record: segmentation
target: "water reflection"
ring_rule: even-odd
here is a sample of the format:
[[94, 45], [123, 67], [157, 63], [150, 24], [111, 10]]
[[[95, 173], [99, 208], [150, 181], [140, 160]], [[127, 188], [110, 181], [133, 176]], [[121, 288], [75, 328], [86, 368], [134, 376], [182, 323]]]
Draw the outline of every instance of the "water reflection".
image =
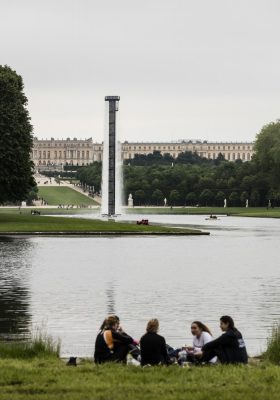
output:
[[116, 314], [115, 307], [115, 288], [113, 282], [108, 282], [106, 291], [107, 303], [107, 313], [108, 315], [113, 314], [113, 315]]
[[32, 244], [30, 241], [23, 239], [0, 237], [0, 314], [1, 336], [8, 337], [28, 332], [31, 320], [30, 307], [30, 294], [28, 286], [28, 278], [30, 267], [30, 253], [32, 250]]

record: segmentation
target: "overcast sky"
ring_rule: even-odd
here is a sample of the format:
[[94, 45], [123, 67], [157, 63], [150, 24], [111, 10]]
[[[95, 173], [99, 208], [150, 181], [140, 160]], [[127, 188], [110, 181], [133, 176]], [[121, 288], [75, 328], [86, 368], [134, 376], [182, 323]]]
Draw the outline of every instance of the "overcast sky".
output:
[[279, 49], [280, 31], [280, 0], [61, 0], [0, 0], [0, 64], [7, 64], [23, 76], [35, 135], [40, 138], [92, 137], [94, 141], [103, 141], [104, 111], [104, 95], [117, 95], [121, 97], [119, 114], [121, 139], [133, 141], [155, 140], [200, 139], [221, 141], [253, 140], [263, 125], [280, 117], [280, 53]]

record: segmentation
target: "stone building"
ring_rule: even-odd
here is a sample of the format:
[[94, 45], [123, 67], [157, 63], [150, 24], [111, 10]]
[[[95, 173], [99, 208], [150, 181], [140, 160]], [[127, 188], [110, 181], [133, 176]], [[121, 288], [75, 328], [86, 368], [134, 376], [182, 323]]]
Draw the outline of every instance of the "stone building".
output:
[[[212, 142], [196, 140], [177, 140], [179, 141], [161, 142], [130, 142], [126, 141], [122, 143], [122, 159], [133, 159], [136, 154], [148, 154], [158, 150], [162, 154], [169, 153], [175, 158], [181, 153], [187, 151], [196, 152], [199, 156], [211, 159], [216, 159], [220, 153], [229, 161], [234, 161], [238, 159], [245, 161], [250, 161], [253, 154], [253, 142]], [[102, 161], [103, 147], [103, 143], [94, 143], [91, 138], [83, 140], [75, 138], [70, 140], [70, 138], [59, 140], [52, 138], [47, 140], [34, 138], [32, 156], [35, 166], [39, 169], [49, 168], [62, 169], [64, 165], [88, 165], [94, 161]]]
[[181, 153], [187, 151], [196, 152], [199, 156], [211, 159], [216, 159], [220, 153], [224, 156], [226, 160], [233, 161], [240, 159], [243, 161], [250, 161], [253, 154], [253, 142], [212, 142], [196, 140], [178, 140], [178, 141], [162, 143], [156, 142], [152, 142], [134, 143], [125, 141], [122, 145], [122, 153], [123, 159], [130, 159], [134, 158], [135, 154], [148, 154], [154, 151], [160, 151], [161, 154], [170, 153], [175, 158]]
[[61, 169], [65, 165], [89, 165], [92, 161], [94, 157], [94, 150], [92, 138], [84, 140], [73, 138], [75, 139], [66, 138], [68, 139], [55, 140], [54, 138], [43, 140], [45, 139], [40, 139], [34, 138], [33, 143], [32, 156], [35, 166], [39, 168], [52, 167], [57, 167]]

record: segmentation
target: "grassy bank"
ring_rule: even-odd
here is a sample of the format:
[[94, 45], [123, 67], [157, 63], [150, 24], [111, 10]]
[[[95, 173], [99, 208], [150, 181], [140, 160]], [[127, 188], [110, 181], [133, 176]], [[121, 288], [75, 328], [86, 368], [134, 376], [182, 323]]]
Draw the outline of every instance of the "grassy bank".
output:
[[159, 225], [154, 226], [150, 225], [146, 226], [133, 223], [123, 223], [110, 221], [76, 218], [41, 216], [26, 214], [19, 214], [18, 211], [13, 213], [0, 213], [0, 233], [10, 234], [15, 233], [25, 233], [29, 234], [36, 233], [81, 233], [102, 233], [107, 234], [111, 233], [128, 234], [195, 234], [201, 234], [201, 231], [188, 229], [178, 229], [170, 227], [159, 226]]
[[280, 218], [280, 208], [268, 209], [268, 210], [264, 207], [247, 207], [249, 208], [241, 207], [191, 207], [172, 207], [174, 208], [166, 207], [167, 208], [159, 207], [138, 207], [132, 208], [126, 210], [127, 213], [132, 214], [160, 214], [197, 215], [208, 215], [213, 214], [234, 216], [255, 217], [276, 218]]
[[116, 400], [172, 400], [189, 399], [196, 400], [217, 399], [230, 400], [234, 399], [259, 400], [278, 400], [280, 389], [280, 367], [269, 364], [265, 364], [258, 366], [228, 366], [181, 368], [177, 366], [165, 367], [144, 368], [130, 366], [112, 365], [96, 366], [87, 361], [77, 367], [67, 367], [62, 361], [51, 358], [39, 358], [29, 361], [9, 359], [0, 360], [0, 400], [27, 400], [32, 399], [41, 400], [55, 400], [60, 399], [77, 400], [86, 399], [106, 400], [112, 398]]
[[50, 205], [57, 205], [61, 204], [70, 205], [99, 205], [93, 199], [69, 187], [45, 186], [44, 187], [40, 186], [39, 189], [38, 195], [46, 201]]

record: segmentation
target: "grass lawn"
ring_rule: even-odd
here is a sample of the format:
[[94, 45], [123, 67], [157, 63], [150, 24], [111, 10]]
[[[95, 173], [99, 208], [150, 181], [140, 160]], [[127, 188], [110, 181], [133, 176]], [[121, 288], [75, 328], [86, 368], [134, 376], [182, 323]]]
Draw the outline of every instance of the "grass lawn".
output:
[[50, 232], [55, 233], [72, 232], [87, 233], [91, 232], [112, 233], [142, 233], [165, 234], [169, 233], [174, 234], [201, 234], [202, 232], [197, 230], [185, 229], [160, 226], [158, 225], [154, 226], [150, 225], [146, 226], [133, 223], [123, 223], [119, 222], [88, 219], [75, 218], [57, 217], [26, 214], [26, 213], [20, 215], [18, 211], [14, 211], [14, 213], [0, 213], [0, 233], [24, 233], [32, 233], [39, 232], [46, 233]]
[[175, 365], [168, 367], [153, 367], [145, 368], [117, 365], [117, 364], [96, 366], [87, 361], [76, 367], [67, 367], [62, 361], [52, 358], [38, 358], [32, 360], [0, 359], [0, 400], [56, 400], [60, 399], [75, 400], [106, 400], [110, 399], [119, 400], [189, 400], [273, 400], [278, 400], [280, 391], [280, 367], [269, 364], [263, 364], [256, 366], [226, 366], [181, 368]]
[[135, 213], [144, 214], [179, 214], [202, 215], [219, 214], [235, 216], [254, 217], [280, 218], [280, 208], [271, 208], [267, 210], [265, 207], [247, 207], [249, 208], [241, 207], [190, 207], [176, 207], [171, 209], [170, 207], [163, 208], [163, 207], [139, 207], [135, 208], [128, 208], [126, 212], [131, 214]]
[[61, 204], [68, 205], [99, 205], [93, 199], [87, 196], [80, 193], [73, 189], [68, 187], [63, 187], [55, 186], [43, 187], [38, 187], [39, 191], [38, 193], [39, 197], [44, 199], [50, 205], [57, 205]]

